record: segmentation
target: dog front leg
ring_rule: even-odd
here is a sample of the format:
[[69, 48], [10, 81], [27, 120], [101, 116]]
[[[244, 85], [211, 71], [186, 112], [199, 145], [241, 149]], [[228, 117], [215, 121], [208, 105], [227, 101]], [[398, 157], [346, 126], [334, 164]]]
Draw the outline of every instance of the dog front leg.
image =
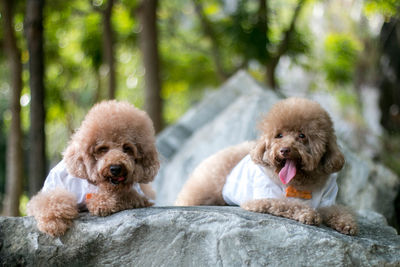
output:
[[358, 226], [356, 221], [355, 216], [351, 211], [351, 210], [343, 206], [337, 205], [332, 206], [319, 208], [319, 212], [321, 213], [323, 221], [326, 225], [341, 233], [348, 235], [357, 235], [358, 231]]
[[121, 209], [129, 209], [140, 208], [149, 207], [153, 206], [153, 203], [148, 200], [145, 196], [141, 195], [137, 192], [134, 190], [130, 190], [125, 193], [121, 195], [120, 206], [121, 204]]
[[97, 216], [107, 216], [111, 214], [119, 211], [117, 207], [117, 196], [108, 192], [100, 192], [102, 191], [95, 193], [91, 194], [91, 198], [86, 200], [86, 205], [90, 213]]
[[153, 205], [146, 197], [142, 196], [133, 190], [128, 190], [126, 191], [115, 192], [111, 193], [106, 191], [104, 192], [98, 192], [93, 194], [90, 199], [87, 200], [87, 207], [89, 212], [97, 216], [107, 216], [114, 213], [124, 210], [129, 209], [149, 207]]
[[314, 225], [319, 225], [321, 222], [321, 218], [318, 212], [306, 205], [294, 201], [290, 201], [283, 199], [257, 199], [255, 200], [251, 200], [244, 203], [241, 206], [243, 209], [255, 212], [266, 213], [291, 219], [298, 221], [305, 224]]
[[72, 224], [73, 220], [78, 216], [78, 210], [76, 196], [62, 188], [57, 188], [47, 192], [40, 192], [29, 201], [27, 205], [27, 212], [29, 216], [34, 216], [37, 222], [37, 226], [39, 230], [52, 236], [62, 236]]

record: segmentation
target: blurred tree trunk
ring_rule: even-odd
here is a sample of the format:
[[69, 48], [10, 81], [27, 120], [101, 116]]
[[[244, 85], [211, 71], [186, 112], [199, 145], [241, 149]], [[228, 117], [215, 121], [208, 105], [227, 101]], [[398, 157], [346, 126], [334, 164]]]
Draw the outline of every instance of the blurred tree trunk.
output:
[[300, 12], [306, 1], [307, 0], [299, 0], [293, 14], [291, 22], [287, 30], [283, 33], [283, 37], [277, 48], [276, 52], [270, 55], [270, 59], [266, 63], [266, 81], [267, 85], [273, 89], [277, 89], [278, 85], [276, 79], [276, 69], [281, 57], [287, 53], [289, 49], [289, 45], [292, 37], [295, 32], [295, 26], [298, 20]]
[[43, 40], [43, 14], [44, 0], [27, 0], [27, 5], [25, 23], [25, 27], [29, 56], [30, 89], [31, 91], [30, 118], [30, 131], [29, 142], [30, 146], [29, 157], [29, 192], [31, 196], [39, 191], [43, 184], [46, 174], [45, 139], [45, 117], [44, 100], [45, 96], [44, 79], [44, 63]]
[[94, 71], [97, 83], [96, 89], [95, 93], [93, 97], [93, 102], [95, 103], [99, 102], [102, 98], [102, 87], [101, 76], [100, 72], [98, 68], [94, 68]]
[[381, 92], [380, 101], [380, 107], [382, 112], [381, 123], [390, 134], [400, 133], [400, 19], [396, 18], [392, 18], [391, 20], [384, 23], [381, 29], [379, 40], [381, 52], [381, 58], [379, 59], [381, 72], [379, 76], [380, 77], [379, 86]]
[[[400, 135], [400, 18], [393, 17], [384, 23], [379, 36], [380, 56], [377, 62], [380, 71], [378, 75], [379, 79], [378, 84], [380, 92], [380, 98], [379, 103], [381, 111], [381, 124], [386, 129], [388, 136], [387, 138], [383, 138], [383, 145], [384, 143], [383, 153], [391, 155], [396, 159], [396, 152], [398, 155], [398, 149], [395, 142], [393, 140]], [[399, 230], [400, 228], [400, 189], [399, 189], [394, 203], [395, 209], [395, 215], [388, 222]], [[392, 164], [396, 165], [395, 160]], [[395, 168], [399, 166], [391, 166]]]
[[259, 0], [259, 7], [257, 17], [257, 26], [259, 29], [259, 31], [262, 35], [262, 43], [265, 47], [266, 48], [269, 41], [268, 38], [268, 28], [269, 24], [268, 19], [268, 0]]
[[102, 12], [103, 30], [103, 57], [108, 67], [108, 99], [115, 99], [116, 85], [116, 73], [115, 69], [114, 48], [114, 39], [112, 25], [111, 21], [112, 11], [114, 3], [114, 0], [108, 0], [106, 7]]
[[157, 0], [142, 0], [139, 12], [140, 21], [142, 26], [142, 29], [140, 33], [140, 45], [145, 71], [145, 81], [146, 85], [145, 94], [145, 110], [153, 121], [155, 129], [157, 133], [163, 128], [162, 106], [161, 91], [160, 66], [159, 59], [158, 43], [157, 20], [156, 14], [158, 2]]
[[13, 8], [14, 0], [2, 0], [2, 6], [3, 28], [4, 34], [3, 38], [4, 42], [5, 53], [8, 57], [8, 61], [11, 78], [11, 85], [10, 108], [12, 117], [11, 120], [10, 130], [8, 134], [7, 155], [6, 167], [7, 171], [6, 176], [6, 189], [3, 207], [2, 215], [7, 216], [19, 216], [19, 200], [22, 192], [23, 174], [23, 166], [22, 162], [23, 158], [22, 145], [22, 136], [20, 112], [21, 110], [20, 99], [22, 88], [22, 72], [21, 53], [18, 47], [13, 25]]

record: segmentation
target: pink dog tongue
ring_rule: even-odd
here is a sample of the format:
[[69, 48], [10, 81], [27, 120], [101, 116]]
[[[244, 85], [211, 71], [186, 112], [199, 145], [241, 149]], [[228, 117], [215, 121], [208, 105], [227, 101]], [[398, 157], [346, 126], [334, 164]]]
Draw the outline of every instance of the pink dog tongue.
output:
[[120, 182], [125, 180], [125, 177], [118, 177], [117, 180], [118, 181]]
[[287, 158], [285, 165], [281, 170], [279, 173], [279, 176], [283, 184], [287, 184], [288, 183], [293, 179], [296, 174], [296, 165], [295, 161], [288, 159]]

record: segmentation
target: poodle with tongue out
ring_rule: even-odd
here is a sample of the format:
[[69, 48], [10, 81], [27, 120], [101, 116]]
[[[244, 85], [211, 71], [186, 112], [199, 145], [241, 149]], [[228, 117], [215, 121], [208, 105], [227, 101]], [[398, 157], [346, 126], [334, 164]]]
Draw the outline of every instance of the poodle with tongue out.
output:
[[70, 142], [64, 154], [64, 159], [51, 170], [40, 192], [30, 200], [27, 207], [28, 215], [33, 215], [36, 219], [39, 230], [53, 236], [62, 236], [72, 224], [73, 220], [78, 216], [78, 212], [87, 210], [92, 214], [99, 216], [106, 216], [122, 210], [153, 206], [154, 192], [149, 184], [153, 180], [159, 169], [158, 155], [155, 146], [155, 139], [153, 125], [147, 114], [128, 103], [113, 100], [99, 103], [90, 110], [79, 128], [72, 137]]
[[344, 164], [344, 158], [337, 144], [332, 122], [327, 112], [316, 102], [301, 98], [288, 98], [275, 104], [259, 124], [261, 136], [257, 141], [247, 142], [228, 148], [217, 153], [204, 160], [194, 171], [179, 194], [175, 204], [179, 206], [212, 205], [238, 205], [247, 210], [256, 212], [267, 213], [296, 220], [305, 224], [316, 225], [323, 223], [344, 234], [353, 235], [357, 234], [357, 225], [355, 217], [347, 208], [334, 204], [338, 190], [335, 173], [341, 170]]

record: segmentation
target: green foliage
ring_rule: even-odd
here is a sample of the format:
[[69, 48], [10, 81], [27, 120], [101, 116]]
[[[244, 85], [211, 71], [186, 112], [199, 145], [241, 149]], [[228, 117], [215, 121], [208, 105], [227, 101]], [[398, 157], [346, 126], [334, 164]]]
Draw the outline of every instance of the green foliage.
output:
[[325, 51], [325, 55], [323, 63], [323, 68], [326, 73], [327, 79], [330, 82], [334, 84], [341, 84], [350, 83], [353, 79], [356, 64], [359, 53], [361, 50], [361, 45], [355, 38], [350, 35], [346, 34], [331, 34], [326, 37], [324, 45]]
[[292, 36], [289, 41], [289, 46], [288, 50], [287, 55], [293, 57], [291, 58], [296, 59], [297, 56], [306, 54], [310, 52], [311, 46], [311, 37], [312, 35], [307, 28], [303, 29], [301, 30], [303, 31], [295, 30]]
[[141, 59], [140, 54], [138, 49], [132, 49], [130, 42], [126, 43], [128, 44], [120, 45], [117, 51], [116, 56], [118, 66], [117, 77], [118, 82], [117, 99], [127, 100], [139, 108], [143, 107], [144, 101], [144, 77], [145, 71], [141, 64]]
[[84, 24], [83, 33], [81, 39], [81, 43], [82, 49], [86, 57], [91, 60], [91, 65], [94, 69], [94, 70], [98, 71], [102, 63], [102, 45], [101, 22], [101, 18], [99, 13], [92, 13], [84, 18]]
[[28, 196], [26, 194], [22, 194], [20, 198], [19, 210], [20, 216], [27, 216], [27, 211], [26, 207], [29, 200]]
[[135, 15], [135, 10], [139, 7], [137, 1], [121, 1], [122, 3], [117, 1], [114, 7], [112, 17], [112, 21], [113, 27], [116, 33], [118, 33], [114, 37], [116, 44], [125, 43], [129, 43], [135, 45], [137, 41], [137, 29], [141, 26], [138, 23], [138, 19]]
[[[160, 37], [159, 46], [161, 57], [161, 65], [163, 86], [161, 95], [164, 102], [164, 118], [168, 124], [175, 122], [190, 106], [194, 102], [199, 99], [201, 92], [198, 91], [208, 86], [214, 86], [218, 84], [218, 79], [215, 70], [213, 60], [209, 53], [210, 42], [201, 34], [199, 25], [189, 22], [188, 19], [193, 20], [195, 13], [191, 1], [164, 1], [160, 2], [159, 15], [159, 23]], [[205, 8], [207, 15], [211, 15], [218, 11], [219, 5], [215, 4], [206, 5]]]
[[358, 97], [353, 91], [346, 88], [342, 88], [344, 89], [337, 89], [335, 93], [336, 97], [344, 110], [345, 107], [357, 107], [359, 103], [358, 101]]
[[395, 17], [399, 17], [400, 7], [400, 1], [398, 0], [365, 0], [365, 3], [364, 10], [367, 15], [377, 14], [375, 13], [383, 14], [386, 18]]
[[[245, 60], [255, 59], [263, 63], [267, 61], [269, 56], [267, 48], [269, 43], [268, 32], [265, 32], [258, 16], [258, 2], [242, 0], [238, 2], [238, 6], [232, 15], [228, 16], [222, 20], [222, 23], [218, 23], [219, 27], [219, 31], [226, 34], [225, 38], [231, 38], [230, 43], [234, 48], [237, 53], [244, 56]], [[264, 25], [265, 29], [268, 25]]]

